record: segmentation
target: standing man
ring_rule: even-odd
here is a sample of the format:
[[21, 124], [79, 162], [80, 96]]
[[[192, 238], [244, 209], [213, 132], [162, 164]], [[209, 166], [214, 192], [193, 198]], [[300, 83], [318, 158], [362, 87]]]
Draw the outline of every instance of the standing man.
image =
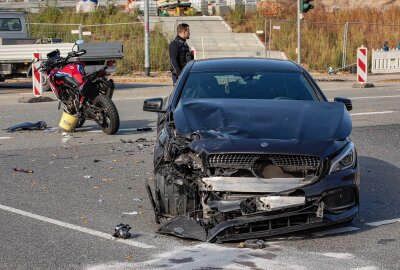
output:
[[169, 53], [171, 66], [173, 85], [175, 86], [176, 82], [178, 79], [185, 65], [190, 61], [194, 59], [194, 57], [186, 41], [190, 37], [190, 33], [189, 24], [182, 23], [177, 26], [177, 37], [170, 43], [169, 48]]

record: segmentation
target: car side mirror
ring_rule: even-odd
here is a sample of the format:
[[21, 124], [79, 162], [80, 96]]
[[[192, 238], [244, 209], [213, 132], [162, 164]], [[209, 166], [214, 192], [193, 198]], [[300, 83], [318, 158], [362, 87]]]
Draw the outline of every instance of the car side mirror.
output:
[[156, 112], [160, 113], [164, 113], [167, 111], [163, 110], [163, 99], [161, 98], [151, 98], [145, 100], [143, 106], [143, 111]]
[[352, 106], [352, 101], [350, 99], [343, 97], [335, 97], [334, 100], [334, 102], [340, 102], [344, 103], [345, 106], [348, 111], [351, 111], [353, 107]]

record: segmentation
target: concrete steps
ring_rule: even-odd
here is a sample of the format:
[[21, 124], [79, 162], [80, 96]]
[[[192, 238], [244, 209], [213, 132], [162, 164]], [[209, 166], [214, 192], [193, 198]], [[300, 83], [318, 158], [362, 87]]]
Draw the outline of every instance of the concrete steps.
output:
[[[164, 34], [171, 40], [176, 36], [176, 26], [180, 23], [186, 23], [190, 25], [191, 37], [188, 41], [189, 47], [196, 49], [196, 59], [227, 57], [266, 57], [267, 54], [264, 45], [254, 33], [234, 33], [227, 23], [219, 16], [201, 16], [197, 17], [152, 17], [150, 20], [152, 28], [157, 24], [160, 26]], [[286, 56], [280, 52], [271, 52], [271, 58], [286, 59]]]

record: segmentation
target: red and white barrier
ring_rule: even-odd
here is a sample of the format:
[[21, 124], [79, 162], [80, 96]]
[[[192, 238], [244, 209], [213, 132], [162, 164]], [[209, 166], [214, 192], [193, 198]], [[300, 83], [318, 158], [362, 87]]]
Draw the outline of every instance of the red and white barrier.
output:
[[363, 46], [357, 49], [357, 82], [362, 84], [366, 84], [367, 82], [368, 65], [367, 56], [367, 48], [364, 48]]
[[39, 68], [40, 64], [39, 59], [40, 61], [40, 53], [33, 53], [33, 58], [34, 62], [32, 64], [32, 76], [33, 82], [32, 80], [33, 88], [33, 92], [34, 96], [39, 97], [41, 97], [43, 93], [42, 81], [42, 77], [40, 72], [36, 70]]

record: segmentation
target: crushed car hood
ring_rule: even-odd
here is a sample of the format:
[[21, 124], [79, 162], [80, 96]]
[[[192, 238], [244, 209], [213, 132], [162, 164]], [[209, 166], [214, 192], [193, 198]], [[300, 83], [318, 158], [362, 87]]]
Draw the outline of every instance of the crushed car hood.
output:
[[287, 100], [219, 99], [182, 99], [174, 114], [174, 120], [176, 128], [180, 135], [187, 137], [194, 133], [199, 134], [201, 139], [252, 139], [311, 141], [328, 141], [344, 139], [350, 135], [352, 129], [352, 125], [350, 116], [342, 103], [334, 102], [301, 101]]

